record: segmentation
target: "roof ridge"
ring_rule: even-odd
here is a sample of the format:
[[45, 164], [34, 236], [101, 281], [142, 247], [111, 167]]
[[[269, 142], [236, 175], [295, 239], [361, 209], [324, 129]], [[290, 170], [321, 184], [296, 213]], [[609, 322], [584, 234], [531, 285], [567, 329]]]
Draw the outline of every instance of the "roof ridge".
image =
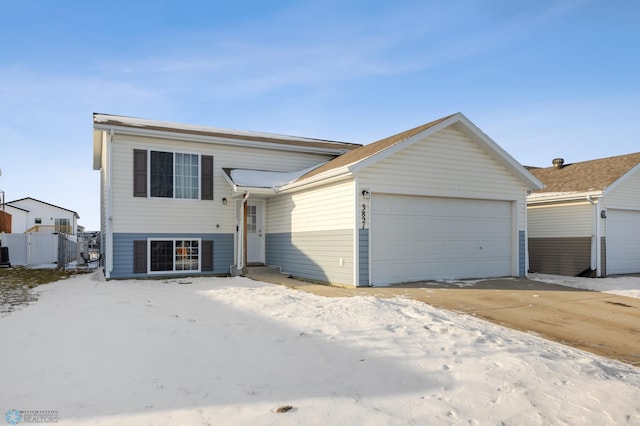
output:
[[5, 205], [10, 206], [15, 208], [19, 208], [24, 209], [23, 207], [17, 206], [12, 206], [13, 203], [16, 203], [25, 200], [31, 200], [63, 210], [73, 213], [79, 218], [80, 218], [77, 212], [73, 210], [66, 208], [47, 202], [28, 196], [29, 197], [25, 197], [14, 200], [9, 202], [5, 202]]
[[[622, 154], [613, 156], [597, 158], [593, 159], [569, 163], [564, 163], [562, 168], [572, 165], [578, 165], [596, 162], [601, 161], [605, 161], [618, 159], [625, 158], [630, 158], [636, 156], [640, 156], [640, 152], [633, 152], [635, 153]], [[553, 166], [542, 167], [532, 166], [527, 166], [533, 169], [543, 170], [557, 168]]]

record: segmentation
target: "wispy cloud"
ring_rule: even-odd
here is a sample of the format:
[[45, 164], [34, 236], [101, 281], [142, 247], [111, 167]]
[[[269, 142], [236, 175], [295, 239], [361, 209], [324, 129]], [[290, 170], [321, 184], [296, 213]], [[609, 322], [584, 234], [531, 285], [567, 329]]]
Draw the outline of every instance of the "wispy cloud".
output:
[[[347, 14], [336, 22], [336, 18], [326, 26], [318, 26], [323, 17], [309, 17], [309, 13], [327, 13], [326, 10], [301, 6], [285, 12], [278, 18], [287, 26], [286, 38], [278, 33], [278, 21], [254, 28], [250, 35], [244, 34], [246, 28], [237, 28], [226, 33], [202, 32], [190, 36], [189, 48], [162, 48], [157, 51], [143, 52], [135, 58], [109, 58], [96, 69], [98, 76], [115, 81], [133, 81], [141, 88], [168, 94], [182, 93], [203, 94], [224, 99], [258, 96], [290, 88], [315, 87], [379, 76], [397, 76], [434, 69], [453, 62], [481, 56], [518, 41], [521, 37], [535, 32], [547, 22], [557, 19], [581, 6], [585, 2], [548, 2], [531, 9], [525, 14], [515, 14], [498, 22], [494, 18], [494, 13], [509, 14], [499, 8], [499, 2], [489, 2], [461, 7], [448, 4], [424, 5], [419, 2], [407, 7], [398, 7], [387, 10], [385, 16], [366, 14], [357, 17]], [[269, 29], [275, 30], [277, 35], [269, 36]], [[464, 27], [473, 24], [472, 32]]]

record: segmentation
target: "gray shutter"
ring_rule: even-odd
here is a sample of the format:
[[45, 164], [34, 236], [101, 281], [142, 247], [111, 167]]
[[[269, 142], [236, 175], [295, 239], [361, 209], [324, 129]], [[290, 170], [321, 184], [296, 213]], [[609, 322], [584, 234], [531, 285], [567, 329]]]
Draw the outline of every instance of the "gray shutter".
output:
[[201, 271], [213, 271], [214, 267], [213, 260], [214, 262], [213, 255], [213, 247], [214, 243], [211, 239], [202, 241], [201, 262]]
[[147, 151], [134, 149], [133, 166], [133, 197], [147, 197]]
[[201, 158], [201, 200], [213, 200], [213, 156], [207, 156], [203, 155]]
[[147, 240], [133, 240], [134, 246], [134, 273], [147, 273]]

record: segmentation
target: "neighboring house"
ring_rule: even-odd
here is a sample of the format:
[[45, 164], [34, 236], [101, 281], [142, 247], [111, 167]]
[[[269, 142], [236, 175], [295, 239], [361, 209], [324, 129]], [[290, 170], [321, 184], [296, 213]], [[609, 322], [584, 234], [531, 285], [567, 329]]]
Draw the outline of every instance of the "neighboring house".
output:
[[274, 265], [295, 277], [354, 286], [382, 285], [421, 280], [522, 276], [526, 275], [526, 193], [543, 185], [462, 114], [457, 113], [365, 146], [331, 141], [193, 126], [94, 113], [94, 169], [101, 171], [102, 252], [106, 278], [142, 277], [172, 274], [233, 274], [252, 264]]
[[531, 172], [546, 185], [544, 190], [537, 190], [528, 196], [528, 222], [530, 265], [531, 272], [567, 275], [594, 275], [600, 277], [617, 274], [640, 273], [640, 153], [625, 155], [567, 164], [560, 158], [554, 159], [552, 168], [530, 168]]
[[2, 245], [8, 247], [11, 263], [15, 265], [32, 265], [57, 263], [62, 265], [77, 258], [76, 250], [77, 240], [76, 232], [79, 215], [74, 211], [32, 198], [28, 197], [8, 202], [3, 206], [7, 213], [11, 213], [12, 225], [11, 233], [1, 234]]
[[1, 209], [0, 210], [0, 232], [2, 232], [11, 233], [12, 229], [12, 215]]
[[5, 203], [5, 208], [6, 212], [12, 215], [12, 233], [40, 232], [41, 233], [62, 233], [70, 235], [76, 235], [77, 223], [79, 216], [75, 211], [67, 209], [42, 201], [29, 197], [27, 197]]
[[[11, 214], [7, 213], [4, 209], [5, 200], [5, 196], [4, 191], [0, 190], [0, 233], [3, 232], [10, 233], [12, 229], [12, 219]], [[1, 171], [0, 174], [1, 176]]]

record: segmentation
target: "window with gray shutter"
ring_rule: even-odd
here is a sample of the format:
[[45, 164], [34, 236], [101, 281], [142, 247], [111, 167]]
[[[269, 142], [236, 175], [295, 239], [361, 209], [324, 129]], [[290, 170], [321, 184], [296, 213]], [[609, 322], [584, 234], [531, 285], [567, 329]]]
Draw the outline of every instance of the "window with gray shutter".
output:
[[[199, 190], [201, 200], [213, 200], [213, 187], [214, 181], [213, 156], [155, 151], [140, 150], [134, 149], [133, 168], [133, 197], [145, 197], [176, 198], [197, 199]], [[148, 152], [150, 152], [150, 160], [148, 160]], [[147, 189], [150, 181], [150, 191]], [[200, 164], [197, 163], [200, 157]]]
[[203, 240], [201, 243], [202, 248], [201, 269], [203, 271], [213, 271], [214, 268], [213, 249], [214, 242], [211, 240]]
[[209, 156], [201, 155], [201, 200], [213, 200], [213, 156]]
[[133, 166], [133, 193], [134, 197], [147, 197], [147, 150], [140, 150], [134, 149]]
[[147, 273], [147, 240], [137, 240], [133, 241], [134, 245], [134, 273]]

